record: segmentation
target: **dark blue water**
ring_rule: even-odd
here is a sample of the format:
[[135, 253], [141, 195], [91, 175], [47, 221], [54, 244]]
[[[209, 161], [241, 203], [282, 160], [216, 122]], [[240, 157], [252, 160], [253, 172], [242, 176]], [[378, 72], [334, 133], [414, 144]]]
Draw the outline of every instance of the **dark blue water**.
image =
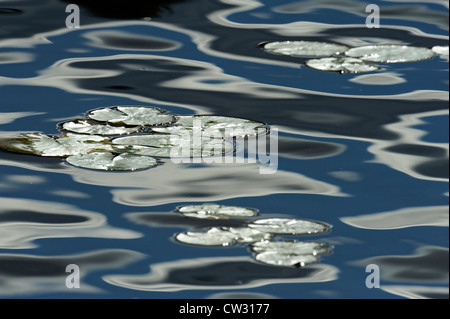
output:
[[[57, 158], [46, 158], [0, 151], [0, 298], [442, 298], [448, 298], [448, 56], [437, 55], [431, 60], [411, 63], [384, 64], [378, 72], [359, 74], [328, 73], [307, 68], [302, 58], [272, 55], [259, 49], [258, 44], [265, 41], [302, 40], [335, 42], [351, 46], [378, 43], [404, 44], [423, 47], [448, 46], [448, 1], [371, 1], [381, 7], [380, 29], [366, 28], [366, 1], [209, 0], [169, 1], [151, 4], [77, 1], [81, 9], [80, 29], [65, 28], [67, 0], [1, 1], [0, 5], [0, 138], [15, 132], [41, 131], [50, 134], [58, 133], [56, 123], [82, 116], [90, 109], [115, 105], [152, 105], [179, 114], [211, 114], [248, 118], [265, 122], [278, 130], [278, 171], [274, 174], [260, 174], [258, 164], [204, 165], [166, 163], [150, 170], [123, 173], [94, 171], [74, 167]], [[299, 268], [270, 266], [255, 261], [245, 244], [218, 249], [184, 245], [172, 239], [176, 233], [211, 226], [173, 213], [177, 206], [206, 203], [258, 208], [261, 216], [319, 220], [333, 226], [330, 233], [307, 237], [333, 246], [333, 251], [318, 263]], [[71, 263], [79, 266], [81, 273], [80, 288], [67, 289], [65, 268]], [[366, 287], [366, 265], [375, 264], [380, 268], [380, 289]]]

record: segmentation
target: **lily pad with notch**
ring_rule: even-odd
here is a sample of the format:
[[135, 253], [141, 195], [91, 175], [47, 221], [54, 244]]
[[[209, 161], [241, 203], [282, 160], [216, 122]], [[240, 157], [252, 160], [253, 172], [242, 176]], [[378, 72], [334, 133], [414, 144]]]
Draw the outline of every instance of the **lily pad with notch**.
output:
[[426, 60], [430, 59], [435, 56], [435, 52], [428, 48], [403, 45], [384, 45], [380, 44], [378, 45], [370, 45], [352, 48], [345, 52], [346, 56], [360, 59], [364, 61], [372, 62], [387, 63], [414, 62]]
[[93, 152], [108, 152], [113, 150], [110, 140], [107, 137], [95, 135], [86, 135], [69, 133], [62, 135], [47, 135], [40, 132], [36, 132], [32, 133], [24, 133], [19, 136], [10, 138], [4, 138], [0, 139], [0, 148], [12, 152], [28, 154], [49, 157], [65, 157], [73, 155], [87, 154]]
[[250, 227], [256, 229], [260, 231], [274, 234], [297, 235], [307, 235], [324, 233], [330, 231], [330, 226], [324, 223], [314, 221], [306, 220], [293, 219], [279, 218], [271, 218], [267, 219], [260, 219], [253, 222], [248, 225]]
[[341, 54], [349, 49], [347, 46], [340, 44], [326, 42], [310, 41], [278, 41], [272, 42], [264, 43], [260, 45], [265, 51], [273, 54], [282, 55], [286, 55], [296, 57], [309, 57], [330, 56], [337, 55]]
[[208, 115], [193, 115], [189, 116], [177, 116], [176, 121], [169, 126], [152, 128], [153, 132], [181, 135], [185, 135], [190, 133], [195, 134], [201, 134], [201, 136], [217, 139], [237, 138], [242, 137], [251, 137], [266, 134], [268, 133], [268, 127], [265, 123], [257, 121], [246, 119], [232, 117]]
[[188, 217], [204, 219], [223, 219], [248, 217], [252, 217], [257, 215], [258, 209], [247, 208], [234, 206], [229, 206], [213, 204], [204, 204], [202, 205], [193, 205], [181, 206], [176, 209], [176, 211]]
[[100, 123], [96, 121], [87, 119], [77, 119], [69, 121], [58, 124], [60, 130], [70, 131], [79, 134], [102, 135], [122, 135], [136, 133], [141, 129], [141, 126], [122, 126], [112, 125], [108, 123]]
[[340, 57], [331, 57], [329, 58], [313, 59], [306, 61], [306, 65], [311, 68], [316, 69], [322, 71], [334, 72], [345, 73], [360, 73], [371, 72], [380, 69], [378, 66], [364, 62], [364, 61], [356, 58]]
[[114, 124], [121, 124], [135, 126], [147, 126], [164, 125], [172, 123], [175, 120], [174, 115], [170, 114], [163, 110], [155, 107], [139, 106], [116, 106], [112, 107], [109, 107], [92, 110], [87, 113], [87, 117], [94, 120]]
[[75, 155], [67, 157], [66, 162], [75, 166], [89, 169], [111, 171], [133, 171], [151, 168], [158, 165], [158, 162], [155, 158], [147, 156], [142, 156], [126, 153], [120, 154], [116, 154], [109, 152], [100, 152], [96, 153], [92, 153], [79, 155]]

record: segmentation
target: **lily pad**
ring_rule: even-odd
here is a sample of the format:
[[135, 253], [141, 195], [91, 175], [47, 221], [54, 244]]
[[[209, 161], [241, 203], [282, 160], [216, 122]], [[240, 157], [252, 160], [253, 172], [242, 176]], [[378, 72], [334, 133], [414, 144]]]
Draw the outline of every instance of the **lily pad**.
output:
[[175, 236], [175, 239], [181, 242], [186, 244], [208, 246], [230, 246], [236, 244], [236, 235], [228, 231], [218, 228], [214, 227], [204, 232], [192, 232], [180, 233]]
[[191, 205], [179, 207], [177, 211], [188, 217], [204, 219], [224, 219], [244, 217], [251, 217], [256, 215], [258, 210], [254, 209], [234, 206], [228, 206], [213, 204], [204, 204], [202, 205]]
[[268, 132], [268, 128], [266, 124], [261, 122], [246, 119], [221, 116], [199, 115], [195, 115], [191, 116], [178, 116], [176, 122], [169, 126], [152, 128], [153, 132], [181, 135], [186, 135], [187, 133], [200, 134], [205, 137], [208, 137], [218, 139], [222, 138], [247, 137], [255, 136], [265, 134]]
[[69, 131], [80, 134], [101, 135], [121, 135], [135, 133], [140, 130], [140, 126], [129, 127], [123, 126], [114, 126], [107, 124], [100, 124], [96, 121], [84, 119], [77, 119], [71, 121], [65, 122], [60, 124], [61, 129], [64, 130]]
[[65, 157], [73, 155], [86, 154], [93, 152], [108, 152], [113, 150], [109, 139], [103, 136], [74, 134], [70, 133], [63, 135], [50, 136], [39, 132], [33, 133], [24, 133], [17, 137], [0, 139], [0, 148], [14, 152], [50, 157]]
[[117, 138], [112, 141], [116, 150], [122, 152], [129, 152], [137, 155], [141, 155], [170, 158], [177, 158], [182, 157], [186, 158], [195, 157], [205, 157], [222, 155], [226, 153], [230, 153], [234, 151], [234, 144], [230, 142], [218, 139], [204, 138], [192, 138], [189, 136], [184, 137], [175, 135], [150, 135], [140, 135], [123, 137]]
[[262, 46], [264, 50], [270, 53], [282, 55], [287, 55], [295, 57], [327, 56], [337, 55], [342, 53], [349, 49], [347, 46], [339, 44], [323, 42], [309, 41], [281, 41], [279, 42], [271, 42], [267, 43]]
[[387, 63], [412, 62], [426, 60], [431, 58], [436, 54], [431, 49], [420, 47], [416, 47], [404, 45], [370, 45], [353, 48], [345, 52], [345, 55], [350, 57], [357, 58], [365, 61]]
[[223, 229], [228, 231], [235, 236], [236, 237], [234, 237], [237, 242], [244, 243], [252, 243], [270, 239], [272, 238], [272, 234], [260, 231], [256, 229], [254, 229], [247, 227], [224, 227]]
[[124, 153], [119, 155], [107, 152], [97, 152], [86, 154], [69, 156], [66, 160], [69, 163], [75, 166], [89, 169], [113, 171], [131, 171], [151, 168], [159, 164], [155, 158]]
[[318, 261], [318, 257], [311, 255], [300, 255], [284, 254], [283, 252], [275, 251], [265, 251], [260, 253], [256, 254], [255, 259], [266, 264], [274, 265], [279, 266], [289, 266], [302, 267], [308, 264], [317, 263]]
[[288, 255], [288, 254], [301, 255], [307, 255], [307, 254], [316, 256], [317, 255], [327, 254], [331, 251], [331, 247], [322, 243], [318, 242], [309, 242], [287, 241], [261, 241], [255, 243], [251, 245], [251, 249], [256, 252], [275, 251]]
[[380, 68], [376, 65], [368, 64], [361, 60], [356, 58], [336, 57], [329, 58], [313, 59], [306, 61], [306, 65], [311, 68], [323, 71], [335, 72], [346, 73], [358, 73], [371, 72]]
[[323, 223], [313, 221], [293, 219], [276, 218], [264, 219], [257, 220], [247, 226], [258, 230], [264, 232], [275, 234], [300, 235], [304, 235], [317, 234], [327, 232], [330, 230], [330, 226]]
[[87, 117], [97, 121], [115, 124], [136, 125], [141, 125], [148, 126], [169, 124], [174, 121], [174, 116], [158, 108], [153, 107], [135, 106], [119, 106], [115, 107], [110, 107], [93, 110], [87, 113]]
[[449, 46], [433, 46], [431, 50], [436, 53], [440, 55], [444, 55], [448, 56], [449, 54]]

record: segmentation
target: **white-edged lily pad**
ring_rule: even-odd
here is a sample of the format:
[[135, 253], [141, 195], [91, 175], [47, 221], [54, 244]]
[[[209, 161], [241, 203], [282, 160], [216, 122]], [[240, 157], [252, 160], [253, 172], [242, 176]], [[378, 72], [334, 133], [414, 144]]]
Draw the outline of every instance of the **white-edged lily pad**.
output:
[[89, 169], [113, 171], [131, 171], [151, 168], [159, 164], [155, 158], [124, 153], [119, 155], [107, 152], [99, 152], [93, 153], [69, 156], [66, 160], [69, 163], [75, 166]]
[[436, 53], [440, 55], [444, 55], [448, 56], [449, 54], [449, 46], [433, 46], [431, 50]]
[[17, 137], [0, 139], [0, 148], [14, 152], [50, 157], [65, 157], [73, 155], [86, 154], [92, 152], [108, 152], [113, 150], [109, 139], [103, 136], [75, 134], [70, 133], [63, 135], [50, 136], [39, 132], [34, 133], [24, 133]]
[[390, 63], [409, 62], [413, 62], [425, 60], [432, 58], [435, 54], [431, 49], [422, 47], [416, 47], [404, 45], [368, 45], [366, 46], [352, 48], [345, 52], [347, 56], [371, 62]]
[[147, 135], [141, 135], [122, 137], [117, 138], [112, 141], [116, 150], [122, 152], [127, 152], [139, 155], [154, 156], [156, 157], [175, 158], [206, 157], [213, 156], [220, 156], [234, 151], [234, 144], [225, 140], [202, 137], [197, 138], [190, 136], [166, 135]]
[[336, 55], [344, 52], [349, 49], [347, 46], [339, 44], [323, 42], [309, 41], [281, 41], [279, 42], [271, 42], [267, 43], [262, 46], [264, 50], [270, 53], [282, 55], [286, 55], [296, 57], [328, 56]]
[[246, 217], [251, 217], [256, 215], [258, 210], [254, 209], [234, 206], [228, 206], [213, 204], [204, 204], [202, 205], [190, 205], [179, 207], [177, 211], [188, 217], [204, 219], [224, 219]]
[[129, 127], [125, 126], [112, 126], [107, 123], [101, 124], [96, 121], [85, 119], [77, 119], [65, 122], [60, 124], [61, 129], [72, 132], [80, 134], [101, 135], [121, 135], [134, 133], [139, 132], [140, 126]]
[[318, 257], [313, 255], [300, 255], [284, 254], [283, 252], [273, 251], [265, 251], [255, 255], [255, 259], [263, 263], [272, 265], [281, 266], [289, 266], [302, 267], [306, 265], [318, 262]]
[[323, 223], [313, 221], [305, 220], [292, 219], [278, 218], [273, 218], [269, 219], [263, 219], [257, 220], [247, 226], [258, 230], [264, 232], [275, 234], [300, 235], [316, 234], [323, 233], [329, 231], [330, 228], [331, 227]]
[[356, 58], [340, 57], [331, 57], [329, 58], [313, 59], [306, 61], [306, 65], [311, 68], [323, 71], [333, 72], [348, 73], [358, 73], [371, 72], [380, 68], [376, 65], [368, 64], [361, 60]]
[[256, 229], [254, 229], [247, 227], [224, 227], [223, 229], [228, 231], [235, 236], [236, 237], [234, 237], [237, 242], [244, 243], [251, 243], [268, 240], [272, 238], [272, 234], [260, 231]]
[[272, 251], [276, 251], [288, 255], [288, 254], [297, 255], [319, 255], [326, 254], [330, 252], [332, 248], [329, 246], [319, 242], [309, 242], [287, 241], [259, 241], [261, 242], [256, 242], [251, 245], [251, 249], [256, 252]]
[[93, 110], [87, 113], [87, 117], [94, 120], [102, 122], [106, 122], [114, 124], [136, 125], [141, 125], [148, 126], [169, 124], [174, 121], [174, 116], [166, 113], [162, 110], [154, 107], [134, 106], [118, 106], [116, 107], [109, 107]]
[[199, 115], [194, 115], [192, 116], [177, 116], [177, 121], [170, 126], [164, 127], [156, 127], [151, 129], [155, 132], [182, 135], [191, 134], [195, 135], [198, 134], [202, 136], [217, 139], [222, 139], [238, 137], [248, 137], [266, 134], [268, 130], [267, 124], [261, 122], [239, 118], [221, 116]]
[[192, 232], [180, 233], [175, 236], [175, 239], [182, 243], [194, 245], [211, 246], [230, 246], [236, 244], [236, 235], [226, 230], [223, 230], [219, 228], [214, 227], [204, 232]]

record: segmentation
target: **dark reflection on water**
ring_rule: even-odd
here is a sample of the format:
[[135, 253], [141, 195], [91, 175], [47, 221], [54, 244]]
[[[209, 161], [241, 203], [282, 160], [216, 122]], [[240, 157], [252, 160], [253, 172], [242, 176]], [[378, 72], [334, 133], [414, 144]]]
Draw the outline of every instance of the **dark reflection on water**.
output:
[[151, 272], [145, 275], [125, 276], [115, 275], [103, 277], [105, 281], [111, 284], [126, 288], [147, 291], [176, 291], [204, 289], [208, 290], [235, 289], [241, 289], [264, 286], [273, 283], [307, 283], [331, 281], [336, 278], [337, 271], [334, 267], [327, 265], [315, 265], [299, 269], [293, 268], [284, 268], [275, 272], [273, 267], [255, 263], [246, 257], [223, 257], [221, 258], [209, 258], [182, 260], [178, 260], [172, 263], [156, 264], [151, 266]]
[[[152, 170], [127, 173], [100, 172], [74, 168], [58, 158], [45, 158], [0, 151], [0, 296], [41, 296], [44, 290], [52, 297], [67, 292], [65, 266], [78, 263], [82, 272], [82, 288], [75, 292], [84, 296], [206, 298], [446, 298], [448, 291], [448, 55], [437, 55], [431, 60], [414, 63], [383, 64], [381, 70], [368, 74], [338, 74], [315, 71], [304, 66], [305, 59], [267, 54], [257, 45], [263, 41], [302, 40], [335, 42], [354, 47], [375, 42], [423, 46], [448, 45], [448, 2], [381, 1], [381, 28], [368, 29], [365, 24], [367, 2], [354, 0], [264, 1], [222, 0], [156, 1], [75, 1], [63, 0], [21, 1], [7, 0], [0, 4], [0, 138], [24, 131], [56, 132], [56, 124], [97, 107], [125, 104], [155, 105], [180, 114], [204, 113], [255, 119], [278, 129], [278, 171], [272, 175], [259, 174], [259, 164], [175, 164], [168, 161]], [[300, 269], [263, 265], [253, 260], [244, 246], [223, 250], [183, 246], [170, 238], [177, 231], [241, 225], [247, 220], [193, 220], [171, 212], [178, 205], [207, 202], [259, 208], [268, 216], [287, 216], [324, 221], [333, 225], [333, 232], [315, 240], [336, 244], [333, 254], [327, 255], [323, 262]], [[366, 264], [375, 263], [381, 268], [381, 289], [367, 289], [364, 284]], [[66, 5], [73, 2], [81, 6], [81, 29], [65, 29]]]

